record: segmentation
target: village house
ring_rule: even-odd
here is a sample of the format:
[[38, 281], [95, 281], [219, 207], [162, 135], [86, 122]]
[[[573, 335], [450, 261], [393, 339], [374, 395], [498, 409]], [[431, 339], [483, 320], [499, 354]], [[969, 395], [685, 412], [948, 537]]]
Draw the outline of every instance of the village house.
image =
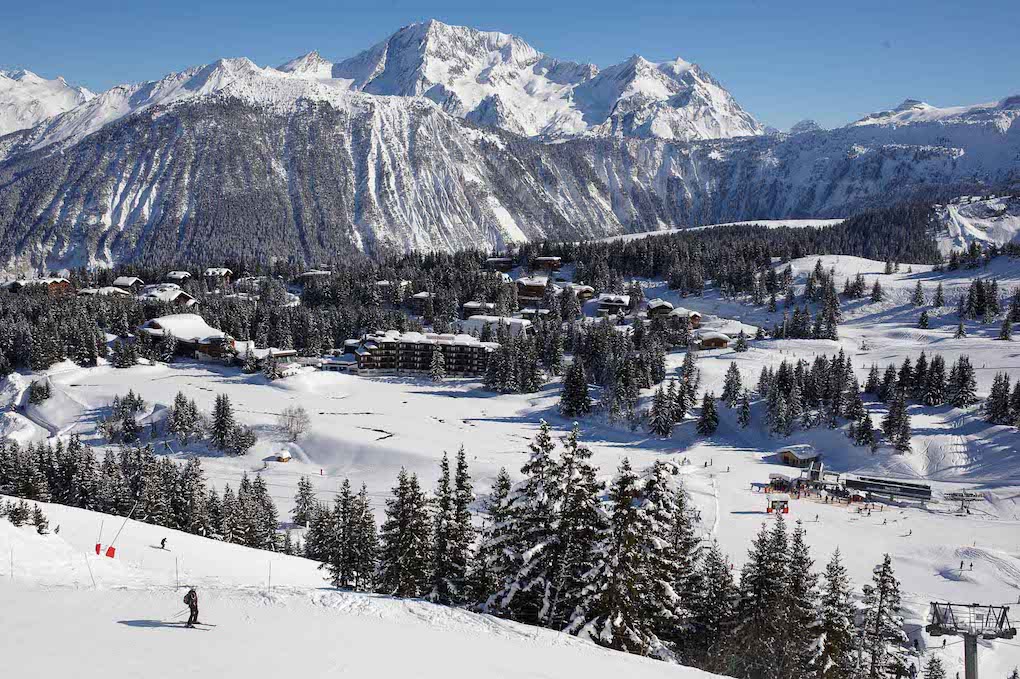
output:
[[668, 316], [674, 309], [673, 303], [657, 298], [650, 300], [647, 304], [647, 317], [664, 316]]
[[564, 289], [573, 291], [578, 300], [583, 304], [593, 298], [596, 290], [590, 285], [575, 283], [569, 283], [564, 286]]
[[429, 300], [435, 301], [436, 294], [428, 291], [422, 291], [412, 295], [410, 301], [412, 312], [418, 315], [424, 315]]
[[627, 312], [630, 305], [630, 296], [610, 293], [601, 293], [598, 297], [598, 306], [597, 313], [601, 316], [609, 316]]
[[73, 287], [68, 279], [60, 277], [43, 278], [22, 280], [18, 280], [8, 283], [7, 287], [10, 292], [15, 293], [23, 291], [45, 290], [49, 295], [60, 295], [73, 293]]
[[702, 349], [716, 349], [727, 348], [732, 340], [729, 336], [723, 333], [711, 331], [700, 332], [696, 338]]
[[183, 308], [189, 308], [198, 304], [198, 302], [193, 296], [181, 289], [179, 285], [171, 283], [162, 283], [145, 286], [136, 297], [143, 302], [156, 302], [168, 304]]
[[168, 272], [165, 276], [165, 281], [178, 284], [182, 284], [186, 280], [192, 277], [189, 271], [184, 271], [176, 270]]
[[545, 318], [552, 312], [548, 309], [541, 309], [533, 307], [527, 307], [522, 309], [521, 309], [517, 315], [521, 318], [526, 319], [530, 321], [534, 321], [539, 318]]
[[145, 284], [143, 280], [134, 276], [120, 276], [113, 281], [112, 285], [114, 287], [129, 291], [132, 293], [137, 293]]
[[554, 272], [559, 270], [562, 265], [562, 258], [557, 256], [542, 256], [542, 257], [533, 258], [531, 267], [533, 271], [543, 271]]
[[485, 314], [491, 314], [495, 309], [495, 304], [490, 302], [469, 301], [462, 304], [462, 317], [466, 319], [474, 315]]
[[198, 358], [205, 356], [216, 358], [232, 357], [234, 353], [234, 340], [227, 334], [208, 325], [202, 317], [196, 314], [185, 313], [159, 317], [148, 320], [138, 328], [138, 333], [143, 333], [153, 338], [160, 339], [169, 334], [177, 339], [177, 354]]
[[509, 272], [514, 268], [514, 263], [512, 258], [508, 257], [490, 257], [485, 260], [485, 268], [490, 271]]
[[98, 288], [83, 288], [79, 290], [77, 294], [80, 296], [97, 296], [124, 297], [130, 297], [131, 293], [124, 289], [111, 286], [105, 286]]
[[701, 324], [702, 316], [699, 312], [681, 307], [677, 307], [668, 312], [668, 316], [674, 323], [676, 327], [679, 327], [682, 320], [686, 318], [689, 322], [689, 327], [693, 329], [700, 328]]
[[295, 362], [298, 352], [294, 349], [282, 349], [273, 347], [267, 348], [258, 348], [254, 341], [242, 341], [234, 340], [233, 349], [238, 360], [244, 361], [250, 349], [257, 366], [262, 370], [266, 361], [271, 357], [277, 361], [286, 376], [288, 366], [299, 367]]
[[205, 280], [210, 290], [220, 288], [230, 283], [234, 273], [230, 269], [221, 267], [210, 267], [205, 270], [204, 275]]
[[481, 342], [478, 338], [464, 334], [447, 334], [389, 331], [365, 335], [356, 345], [345, 343], [345, 348], [355, 359], [358, 371], [377, 371], [399, 373], [427, 373], [431, 368], [434, 351], [440, 351], [443, 356], [446, 374], [453, 376], [477, 376], [485, 373], [489, 354], [500, 346], [494, 342]]
[[534, 326], [530, 320], [519, 318], [504, 317], [488, 315], [475, 315], [460, 323], [462, 330], [466, 333], [481, 336], [486, 328], [494, 339], [500, 326], [505, 327], [512, 337], [533, 336], [535, 332]]
[[821, 459], [821, 455], [811, 446], [807, 444], [798, 444], [789, 446], [780, 451], [778, 455], [781, 461], [788, 466], [800, 468], [808, 468]]
[[545, 276], [521, 277], [516, 281], [518, 298], [519, 301], [528, 304], [538, 304], [543, 300], [546, 287], [549, 279]]
[[305, 285], [314, 280], [327, 280], [332, 274], [332, 272], [327, 270], [312, 269], [299, 274], [294, 281], [299, 285]]

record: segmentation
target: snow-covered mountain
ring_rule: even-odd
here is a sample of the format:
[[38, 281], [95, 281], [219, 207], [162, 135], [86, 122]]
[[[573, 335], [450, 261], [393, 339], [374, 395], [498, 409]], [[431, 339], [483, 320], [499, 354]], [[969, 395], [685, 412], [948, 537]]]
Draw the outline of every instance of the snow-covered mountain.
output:
[[1020, 96], [1011, 96], [1000, 101], [967, 106], [960, 106], [940, 108], [918, 100], [908, 99], [892, 110], [874, 113], [850, 124], [854, 126], [885, 126], [894, 127], [906, 125], [929, 124], [994, 124], [1005, 132], [1020, 115]]
[[46, 79], [26, 70], [9, 71], [0, 69], [0, 136], [22, 129], [31, 128], [46, 119], [71, 109], [91, 99], [95, 95], [85, 88], [72, 86], [61, 77], [51, 80]]
[[[430, 22], [408, 25], [374, 47], [332, 66], [331, 77], [349, 82], [351, 88], [374, 94], [428, 97], [453, 114], [467, 117], [474, 122], [532, 136], [555, 137], [608, 133], [625, 136], [686, 140], [733, 137], [762, 134], [764, 128], [737, 104], [731, 95], [701, 68], [680, 59], [657, 64], [636, 56], [600, 72], [595, 65], [561, 61], [543, 54], [516, 36]], [[281, 70], [323, 77], [327, 65], [315, 52], [281, 66]]]
[[947, 254], [953, 250], [965, 249], [972, 243], [1002, 245], [1020, 239], [1020, 196], [1008, 196], [982, 197], [965, 197], [936, 207], [938, 223], [937, 241], [942, 252]]

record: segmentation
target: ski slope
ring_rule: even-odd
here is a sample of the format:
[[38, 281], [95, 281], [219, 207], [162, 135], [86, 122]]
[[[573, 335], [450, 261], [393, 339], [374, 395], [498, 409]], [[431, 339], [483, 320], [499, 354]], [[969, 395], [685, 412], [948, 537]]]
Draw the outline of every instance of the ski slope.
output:
[[[817, 571], [839, 547], [858, 593], [885, 552], [890, 554], [902, 585], [908, 634], [927, 652], [941, 654], [951, 676], [961, 665], [961, 646], [950, 644], [944, 653], [923, 631], [930, 600], [1010, 603], [1020, 594], [1020, 431], [984, 423], [979, 410], [910, 405], [914, 449], [902, 455], [853, 447], [843, 432], [817, 428], [784, 439], [770, 438], [758, 409], [748, 430], [735, 426], [735, 412], [720, 406], [721, 426], [713, 437], [698, 436], [692, 415], [664, 440], [593, 415], [579, 424], [603, 480], [609, 480], [624, 456], [640, 469], [659, 459], [686, 460], [684, 482], [701, 514], [700, 533], [718, 541], [739, 570], [753, 536], [767, 519], [763, 495], [751, 491], [751, 483], [767, 481], [769, 473], [797, 473], [777, 462], [776, 453], [792, 443], [810, 443], [823, 452], [827, 469], [930, 481], [936, 495], [966, 489], [983, 495], [966, 516], [941, 500], [926, 507], [892, 505], [868, 515], [807, 499], [793, 500], [791, 519], [804, 519]], [[168, 365], [83, 369], [66, 362], [47, 371], [55, 396], [38, 408], [8, 408], [1, 423], [23, 441], [76, 433], [102, 451], [96, 426], [114, 398], [132, 389], [146, 400], [148, 417], [157, 419], [179, 390], [208, 412], [217, 393], [229, 394], [241, 422], [256, 428], [260, 441], [245, 457], [225, 458], [198, 443], [169, 452], [172, 456], [200, 455], [211, 485], [236, 484], [242, 472], [261, 472], [284, 518], [289, 514], [298, 478], [309, 475], [320, 499], [329, 500], [345, 476], [356, 486], [365, 482], [378, 518], [400, 467], [419, 474], [426, 489], [435, 484], [440, 456], [464, 446], [477, 493], [483, 496], [501, 466], [516, 477], [541, 418], [563, 434], [572, 424], [557, 412], [561, 382], [555, 379], [535, 394], [497, 395], [484, 390], [478, 380], [336, 374], [308, 370], [273, 383], [217, 364], [184, 361]], [[466, 664], [522, 657], [542, 668], [544, 653], [586, 656], [596, 652], [573, 639], [423, 604], [325, 591], [322, 576], [309, 562], [173, 534], [169, 542], [178, 560], [151, 547], [169, 532], [128, 522], [117, 563], [91, 558], [98, 589], [93, 591], [84, 553], [91, 549], [102, 518], [78, 510], [50, 507], [51, 526], [62, 525], [60, 535], [39, 539], [0, 523], [0, 595], [12, 592], [23, 615], [49, 616], [62, 605], [73, 611], [66, 625], [96, 628], [103, 644], [120, 647], [141, 632], [162, 639], [178, 629], [124, 624], [105, 628], [107, 620], [161, 620], [179, 609], [175, 566], [184, 581], [200, 586], [212, 621], [229, 621], [214, 631], [233, 655], [275, 646], [260, 635], [314, 640], [300, 658], [322, 672], [335, 666], [304, 656], [335, 652], [320, 634], [359, 641], [353, 647], [375, 648], [358, 631], [384, 623], [396, 639], [415, 624], [457, 635], [474, 634]], [[861, 272], [868, 287], [878, 278], [887, 294], [883, 302], [845, 301], [839, 340], [774, 340], [752, 343], [750, 351], [738, 354], [730, 349], [699, 352], [702, 388], [720, 393], [726, 368], [736, 361], [746, 386], [754, 386], [763, 367], [845, 350], [862, 384], [872, 363], [898, 365], [922, 351], [940, 353], [948, 363], [969, 355], [977, 373], [979, 395], [985, 396], [997, 370], [1020, 380], [1020, 342], [998, 342], [998, 324], [966, 323], [968, 338], [957, 340], [954, 301], [976, 275], [997, 278], [1003, 295], [1020, 284], [1020, 265], [1001, 256], [984, 269], [935, 272], [927, 266], [903, 264], [899, 273], [884, 274], [884, 263], [854, 257], [825, 256], [821, 265], [836, 272], [836, 285]], [[708, 291], [704, 296], [680, 298], [660, 281], [641, 281], [647, 298], [660, 297], [703, 314], [703, 327], [733, 334], [781, 322], [783, 308], [775, 312]], [[275, 427], [276, 414], [289, 405], [303, 405], [311, 417], [310, 432], [295, 445], [287, 444]], [[1020, 660], [1020, 646], [998, 643], [981, 647], [981, 672], [1005, 677]], [[921, 331], [909, 297], [920, 280], [929, 299], [941, 282], [949, 306], [930, 310], [930, 328]], [[0, 385], [0, 408], [22, 404], [30, 376], [13, 375]], [[790, 261], [798, 294], [817, 257]], [[476, 665], [476, 676], [516, 676], [504, 665]], [[581, 671], [618, 671], [605, 660], [593, 660], [594, 665], [569, 664]], [[13, 544], [16, 557], [13, 589], [3, 557]], [[683, 363], [683, 351], [666, 356], [670, 375]], [[885, 413], [884, 404], [868, 401], [876, 425]], [[287, 445], [294, 459], [285, 465], [272, 460]], [[255, 630], [231, 637], [244, 621]], [[392, 672], [419, 674], [395, 663]], [[266, 593], [272, 561], [273, 593]], [[432, 647], [445, 650], [442, 633]], [[0, 631], [0, 644], [12, 642]]]
[[[104, 525], [104, 546], [124, 519], [53, 505], [43, 505], [53, 528], [60, 524], [60, 535], [38, 536], [32, 527], [17, 528], [0, 520], [0, 552], [5, 556], [0, 571], [0, 652], [6, 676], [30, 679], [59, 676], [90, 677], [357, 676], [447, 678], [502, 677], [516, 679], [562, 676], [704, 679], [715, 675], [603, 649], [571, 636], [418, 601], [403, 601], [381, 596], [338, 592], [327, 587], [314, 562], [222, 543], [130, 521], [120, 536], [116, 559], [96, 556], [92, 548], [100, 526]], [[215, 626], [192, 630], [183, 627], [183, 596], [189, 585], [198, 587], [201, 621]], [[168, 551], [157, 547], [162, 537], [168, 537]]]

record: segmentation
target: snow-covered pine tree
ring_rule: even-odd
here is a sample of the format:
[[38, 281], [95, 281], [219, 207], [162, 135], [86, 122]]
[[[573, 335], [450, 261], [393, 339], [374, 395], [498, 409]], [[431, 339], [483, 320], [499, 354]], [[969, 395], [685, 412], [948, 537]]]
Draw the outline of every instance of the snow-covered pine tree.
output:
[[738, 334], [734, 347], [734, 351], [738, 353], [745, 352], [749, 350], [747, 336], [742, 327]]
[[884, 297], [884, 292], [880, 283], [877, 277], [872, 287], [871, 296], [871, 302], [875, 303], [883, 301]]
[[660, 384], [652, 399], [652, 404], [648, 418], [648, 425], [651, 432], [662, 438], [667, 438], [671, 436], [674, 424], [673, 417], [673, 405], [667, 401], [665, 393]]
[[318, 505], [310, 479], [306, 476], [301, 476], [298, 482], [294, 507], [292, 511], [292, 517], [295, 524], [300, 526], [307, 527]]
[[471, 600], [479, 602], [482, 610], [492, 613], [498, 613], [494, 606], [490, 606], [490, 597], [503, 590], [512, 576], [514, 564], [512, 557], [508, 553], [513, 537], [511, 533], [511, 496], [512, 482], [505, 468], [501, 468], [492, 485], [489, 496], [485, 501], [483, 510], [484, 522], [478, 547], [473, 559], [470, 574], [470, 584]]
[[703, 396], [701, 411], [698, 422], [697, 429], [699, 434], [707, 436], [712, 435], [718, 427], [719, 421], [718, 413], [716, 409], [714, 393], [708, 392]]
[[250, 344], [246, 347], [242, 368], [242, 372], [246, 374], [253, 374], [258, 372], [258, 365], [254, 353]]
[[821, 591], [820, 606], [820, 636], [819, 653], [816, 663], [818, 679], [857, 679], [856, 656], [856, 642], [857, 636], [852, 588], [846, 569], [843, 564], [838, 548], [826, 567]]
[[948, 385], [948, 401], [953, 407], [964, 408], [977, 402], [975, 370], [967, 356], [960, 356], [952, 369]]
[[872, 582], [863, 587], [863, 600], [862, 647], [864, 676], [870, 679], [881, 679], [906, 675], [906, 664], [905, 659], [907, 638], [903, 628], [903, 620], [900, 614], [900, 596], [899, 583], [894, 574], [890, 555], [885, 554], [882, 562], [874, 568]]
[[220, 450], [226, 450], [231, 444], [233, 435], [237, 426], [233, 411], [233, 407], [227, 394], [218, 394], [215, 399], [211, 425], [209, 432], [210, 440], [214, 447]]
[[432, 522], [430, 574], [431, 588], [426, 597], [430, 601], [448, 605], [453, 602], [458, 585], [454, 583], [455, 578], [452, 554], [453, 550], [451, 537], [453, 530], [454, 517], [453, 494], [448, 456], [444, 453], [440, 463], [440, 476], [432, 502]]
[[954, 334], [954, 339], [961, 339], [966, 337], [967, 335], [965, 328], [963, 319], [961, 318], [958, 323], [957, 329]]
[[998, 339], [1004, 341], [1012, 341], [1012, 325], [1013, 321], [1008, 313], [1001, 324]]
[[941, 280], [937, 286], [935, 294], [933, 298], [932, 305], [933, 307], [938, 308], [945, 306], [945, 301], [943, 287]]
[[685, 648], [681, 650], [681, 659], [685, 662], [693, 662], [698, 666], [711, 671], [721, 671], [729, 666], [724, 657], [726, 649], [731, 647], [730, 635], [737, 623], [737, 610], [740, 594], [733, 580], [730, 561], [722, 552], [717, 542], [713, 541], [705, 554], [697, 571], [697, 582], [701, 585], [692, 605], [692, 630]]
[[920, 313], [917, 326], [920, 329], [929, 329], [930, 321], [928, 311], [925, 309]]
[[805, 530], [802, 522], [798, 520], [790, 538], [789, 549], [789, 564], [787, 570], [785, 609], [783, 615], [787, 630], [784, 639], [785, 645], [780, 655], [781, 663], [779, 675], [795, 679], [812, 675], [816, 671], [821, 630], [817, 605], [818, 593], [817, 584], [818, 576], [812, 572], [813, 563], [805, 537]]
[[911, 448], [911, 437], [910, 418], [908, 414], [905, 395], [902, 390], [897, 390], [886, 416], [883, 421], [883, 431], [893, 447], [899, 452], [909, 452]]
[[737, 419], [738, 425], [742, 428], [746, 428], [750, 425], [751, 419], [750, 395], [746, 387], [742, 392], [739, 402], [738, 414]]
[[921, 282], [918, 280], [909, 302], [915, 307], [923, 306], [925, 303], [925, 297]]
[[588, 388], [588, 379], [583, 361], [576, 353], [565, 378], [560, 404], [561, 413], [566, 417], [579, 417], [589, 414], [592, 409], [592, 403]]
[[431, 359], [430, 370], [430, 378], [434, 381], [441, 381], [446, 378], [446, 362], [442, 350], [441, 352], [438, 347], [433, 350]]
[[1004, 373], [996, 373], [988, 398], [983, 405], [984, 412], [986, 421], [993, 424], [1009, 424], [1011, 420], [1010, 398], [1011, 394], [1009, 376]]
[[378, 586], [381, 592], [393, 596], [412, 598], [421, 596], [429, 590], [429, 537], [430, 531], [427, 501], [420, 488], [417, 476], [402, 468], [397, 477], [397, 484], [392, 490], [392, 497], [386, 501], [385, 519], [380, 533], [379, 576]]
[[728, 368], [725, 376], [721, 399], [728, 407], [733, 408], [736, 404], [742, 390], [741, 376], [736, 364], [736, 362], [731, 362]]
[[320, 545], [324, 560], [319, 569], [325, 569], [329, 574], [329, 580], [334, 588], [348, 589], [352, 586], [353, 572], [350, 548], [351, 544], [351, 521], [354, 498], [349, 480], [345, 478], [335, 499], [330, 518], [325, 524], [326, 532]]
[[576, 608], [567, 630], [607, 647], [638, 654], [671, 657], [671, 653], [654, 633], [651, 611], [645, 606], [647, 557], [645, 546], [649, 529], [646, 515], [639, 507], [640, 487], [628, 460], [624, 458], [609, 492], [611, 517], [595, 567], [585, 574], [585, 596]]
[[[927, 662], [924, 669], [923, 679], [947, 679], [947, 675], [940, 658], [936, 655], [932, 655]], [[1013, 677], [1020, 679], [1020, 674], [1015, 668], [1009, 679], [1013, 679]]]
[[373, 591], [377, 566], [377, 558], [379, 546], [374, 515], [368, 498], [366, 485], [363, 484], [352, 505], [351, 518], [351, 543], [348, 547], [353, 572], [352, 586], [357, 591]]

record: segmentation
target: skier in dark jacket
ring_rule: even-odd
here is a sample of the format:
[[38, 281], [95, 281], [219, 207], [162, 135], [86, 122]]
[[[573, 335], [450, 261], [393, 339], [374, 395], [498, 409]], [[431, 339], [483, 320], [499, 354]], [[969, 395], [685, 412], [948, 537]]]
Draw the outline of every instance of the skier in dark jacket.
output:
[[193, 628], [198, 622], [198, 597], [195, 589], [191, 588], [185, 596], [184, 601], [188, 606], [190, 611], [190, 615], [186, 625], [189, 628]]

